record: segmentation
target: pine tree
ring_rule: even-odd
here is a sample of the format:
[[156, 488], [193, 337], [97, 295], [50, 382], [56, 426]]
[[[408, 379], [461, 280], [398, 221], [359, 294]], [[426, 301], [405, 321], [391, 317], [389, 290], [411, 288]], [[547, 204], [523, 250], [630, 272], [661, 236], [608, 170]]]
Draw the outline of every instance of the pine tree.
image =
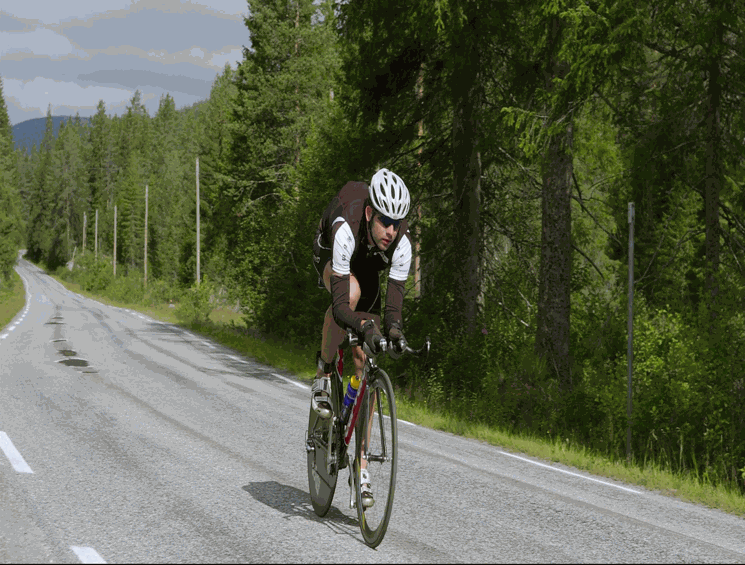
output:
[[20, 239], [21, 223], [17, 186], [18, 180], [16, 158], [11, 127], [4, 98], [1, 78], [0, 81], [0, 289], [9, 278], [16, 259], [16, 255], [21, 243]]

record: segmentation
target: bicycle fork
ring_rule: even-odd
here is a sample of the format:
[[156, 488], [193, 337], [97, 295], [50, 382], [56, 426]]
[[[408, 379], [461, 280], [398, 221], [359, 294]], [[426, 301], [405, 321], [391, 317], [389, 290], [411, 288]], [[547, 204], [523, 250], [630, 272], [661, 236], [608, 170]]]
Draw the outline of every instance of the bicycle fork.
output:
[[354, 466], [353, 456], [350, 453], [348, 456], [349, 477], [350, 495], [350, 509], [356, 508], [356, 491], [355, 487]]

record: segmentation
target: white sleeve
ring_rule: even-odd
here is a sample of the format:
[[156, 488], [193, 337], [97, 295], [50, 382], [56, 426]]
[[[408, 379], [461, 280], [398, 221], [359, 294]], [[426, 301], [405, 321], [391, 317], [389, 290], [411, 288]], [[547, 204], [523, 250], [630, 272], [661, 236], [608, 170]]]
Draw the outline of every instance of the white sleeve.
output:
[[341, 218], [337, 218], [334, 222], [341, 221], [343, 222], [336, 232], [333, 243], [332, 268], [333, 272], [340, 275], [349, 275], [351, 258], [355, 247], [354, 237], [348, 223]]
[[406, 281], [408, 277], [412, 256], [412, 249], [411, 244], [407, 235], [404, 235], [399, 242], [394, 252], [389, 276], [394, 280], [401, 281]]

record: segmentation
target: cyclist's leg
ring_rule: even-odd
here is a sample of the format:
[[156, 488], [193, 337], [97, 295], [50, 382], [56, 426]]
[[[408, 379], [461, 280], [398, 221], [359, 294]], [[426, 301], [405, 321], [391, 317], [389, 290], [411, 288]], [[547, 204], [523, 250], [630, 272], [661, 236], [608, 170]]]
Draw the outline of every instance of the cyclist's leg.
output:
[[[361, 296], [358, 305], [358, 310], [368, 312], [370, 316], [375, 322], [376, 325], [379, 329], [381, 321], [380, 316], [381, 302], [380, 298], [379, 275], [378, 271], [359, 272], [359, 279], [361, 287]], [[358, 378], [362, 378], [366, 357], [361, 347], [355, 347], [352, 351], [356, 371]], [[360, 438], [362, 442], [363, 451], [365, 451], [365, 447], [369, 442], [372, 420], [371, 416], [375, 403], [375, 398], [372, 394], [368, 405], [367, 424], [367, 429], [365, 430], [364, 437]], [[367, 467], [367, 460], [363, 458], [360, 462], [360, 469], [364, 471]], [[369, 489], [366, 491], [372, 499], [372, 494]]]
[[[340, 328], [333, 318], [331, 305], [325, 313], [320, 356], [320, 361], [317, 365], [317, 374], [311, 390], [311, 399], [313, 408], [321, 417], [326, 418], [331, 417], [331, 408], [328, 401], [331, 391], [330, 375], [332, 370], [331, 364], [338, 349], [345, 336], [345, 331]], [[350, 274], [350, 306], [353, 310], [359, 301], [360, 293], [359, 285], [355, 276]], [[330, 293], [331, 261], [328, 261], [323, 270], [323, 280], [326, 288]]]

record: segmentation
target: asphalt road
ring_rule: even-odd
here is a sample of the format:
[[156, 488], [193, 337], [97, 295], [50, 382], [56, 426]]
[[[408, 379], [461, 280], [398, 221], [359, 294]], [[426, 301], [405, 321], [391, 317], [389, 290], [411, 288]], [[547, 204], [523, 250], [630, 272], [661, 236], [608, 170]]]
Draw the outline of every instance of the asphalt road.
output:
[[309, 388], [279, 372], [181, 329], [73, 294], [23, 259], [17, 268], [27, 287], [27, 306], [0, 334], [0, 556], [1, 562], [571, 562], [745, 562], [745, 520], [566, 467], [508, 453], [497, 447], [404, 423], [399, 426], [400, 459], [394, 511], [385, 541], [374, 551], [363, 544], [354, 511], [349, 508], [345, 474], [328, 517], [317, 519], [309, 503], [304, 439], [309, 399]]

